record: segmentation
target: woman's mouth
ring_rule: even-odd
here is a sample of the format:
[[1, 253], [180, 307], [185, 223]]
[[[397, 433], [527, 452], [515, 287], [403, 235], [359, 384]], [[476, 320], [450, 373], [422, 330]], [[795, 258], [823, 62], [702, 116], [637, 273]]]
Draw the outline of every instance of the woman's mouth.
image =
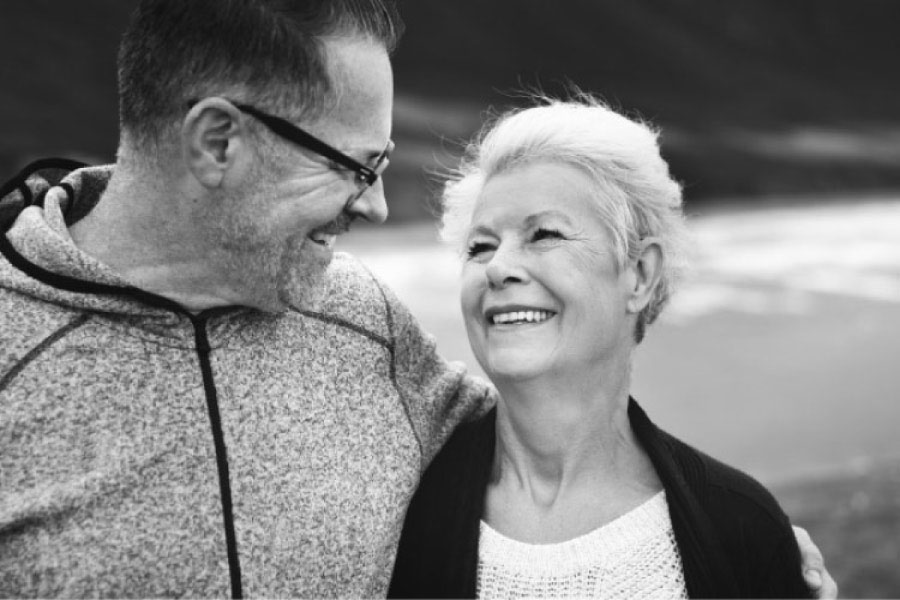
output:
[[546, 321], [557, 313], [545, 310], [517, 310], [519, 311], [496, 312], [487, 316], [488, 322], [493, 325], [513, 325], [539, 323]]

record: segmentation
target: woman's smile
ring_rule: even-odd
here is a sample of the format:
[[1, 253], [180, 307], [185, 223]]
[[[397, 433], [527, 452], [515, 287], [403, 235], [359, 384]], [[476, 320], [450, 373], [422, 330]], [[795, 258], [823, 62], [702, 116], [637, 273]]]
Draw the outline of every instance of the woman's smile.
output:
[[549, 310], [534, 308], [512, 307], [508, 308], [493, 308], [489, 309], [485, 312], [486, 320], [490, 326], [502, 326], [504, 325], [513, 326], [529, 324], [540, 324], [555, 316], [556, 312]]

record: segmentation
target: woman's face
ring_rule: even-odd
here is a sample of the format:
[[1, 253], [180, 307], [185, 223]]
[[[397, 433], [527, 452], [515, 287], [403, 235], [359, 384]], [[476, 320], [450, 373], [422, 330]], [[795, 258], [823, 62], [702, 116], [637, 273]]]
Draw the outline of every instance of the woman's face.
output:
[[461, 302], [469, 339], [478, 361], [493, 380], [522, 380], [546, 375], [571, 376], [605, 367], [620, 368], [630, 359], [634, 319], [625, 306], [634, 282], [633, 269], [618, 270], [610, 236], [598, 211], [594, 209], [596, 189], [587, 175], [573, 166], [551, 163], [535, 163], [495, 176], [487, 182], [478, 198], [467, 237], [467, 258], [463, 269]]

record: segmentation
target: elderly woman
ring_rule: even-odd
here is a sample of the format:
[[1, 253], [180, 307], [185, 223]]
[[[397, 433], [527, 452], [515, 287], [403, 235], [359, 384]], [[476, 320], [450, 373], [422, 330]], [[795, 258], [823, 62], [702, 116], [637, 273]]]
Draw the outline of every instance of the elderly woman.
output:
[[443, 236], [464, 249], [461, 303], [470, 342], [480, 364], [500, 392], [499, 405], [479, 421], [462, 426], [429, 467], [407, 514], [390, 595], [413, 597], [609, 596], [613, 597], [810, 597], [801, 573], [799, 550], [788, 520], [770, 493], [748, 476], [701, 453], [657, 428], [630, 395], [632, 354], [668, 300], [683, 264], [684, 229], [680, 186], [671, 179], [652, 130], [586, 97], [573, 102], [551, 102], [504, 116], [471, 149], [458, 178], [445, 186]]

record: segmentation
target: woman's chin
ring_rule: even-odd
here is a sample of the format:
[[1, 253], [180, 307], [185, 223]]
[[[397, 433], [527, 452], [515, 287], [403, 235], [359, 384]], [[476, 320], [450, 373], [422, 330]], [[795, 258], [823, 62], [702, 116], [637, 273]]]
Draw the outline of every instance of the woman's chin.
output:
[[487, 376], [495, 383], [507, 381], [511, 382], [520, 381], [530, 381], [547, 374], [549, 371], [546, 357], [536, 356], [530, 353], [518, 352], [505, 352], [485, 357], [479, 357], [479, 361]]

